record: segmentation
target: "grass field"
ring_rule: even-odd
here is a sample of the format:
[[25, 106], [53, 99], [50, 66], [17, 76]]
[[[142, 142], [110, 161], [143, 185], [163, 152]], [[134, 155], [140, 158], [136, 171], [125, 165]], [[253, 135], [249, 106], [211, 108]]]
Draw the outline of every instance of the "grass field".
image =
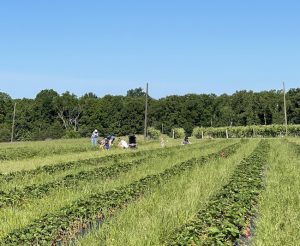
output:
[[182, 146], [179, 140], [168, 139], [166, 148], [161, 148], [159, 141], [144, 141], [139, 138], [139, 148], [135, 150], [121, 150], [113, 147], [109, 152], [99, 152], [97, 148], [91, 147], [88, 139], [60, 140], [26, 143], [0, 144], [0, 245], [166, 245], [300, 245], [300, 193], [300, 140], [296, 138], [290, 139], [234, 139], [192, 140], [192, 145]]

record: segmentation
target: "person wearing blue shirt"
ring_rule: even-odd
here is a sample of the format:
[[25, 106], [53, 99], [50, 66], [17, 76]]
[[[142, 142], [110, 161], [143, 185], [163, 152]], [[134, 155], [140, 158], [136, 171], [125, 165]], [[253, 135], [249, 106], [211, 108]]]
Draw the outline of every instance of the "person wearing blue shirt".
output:
[[96, 146], [97, 144], [97, 138], [99, 135], [98, 131], [96, 130], [98, 129], [95, 129], [92, 134], [91, 138], [91, 142], [93, 146]]

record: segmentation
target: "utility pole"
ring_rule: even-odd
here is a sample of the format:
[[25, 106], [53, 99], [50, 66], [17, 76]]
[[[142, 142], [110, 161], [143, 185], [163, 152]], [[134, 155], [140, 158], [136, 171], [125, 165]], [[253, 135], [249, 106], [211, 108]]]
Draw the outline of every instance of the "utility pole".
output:
[[285, 119], [285, 123], [286, 137], [288, 134], [287, 119], [287, 115], [286, 102], [285, 88], [285, 84], [283, 80], [283, 87], [284, 101], [284, 111]]
[[11, 138], [11, 142], [13, 142], [14, 135], [14, 131], [15, 119], [16, 107], [16, 103], [15, 101], [14, 107], [13, 116], [12, 127]]
[[148, 82], [146, 85], [146, 91], [145, 106], [145, 118], [144, 133], [144, 138], [146, 141], [147, 135], [147, 122], [148, 106]]

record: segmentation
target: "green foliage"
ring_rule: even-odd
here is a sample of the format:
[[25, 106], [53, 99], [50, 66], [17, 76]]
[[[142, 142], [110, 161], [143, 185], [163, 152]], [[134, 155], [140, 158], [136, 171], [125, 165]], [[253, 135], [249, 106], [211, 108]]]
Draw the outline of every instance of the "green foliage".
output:
[[[179, 163], [172, 167], [167, 169], [160, 173], [149, 175], [134, 182], [103, 193], [96, 193], [88, 197], [74, 201], [70, 204], [52, 213], [48, 213], [39, 218], [22, 228], [14, 230], [0, 240], [0, 244], [7, 245], [15, 244], [19, 245], [32, 244], [53, 244], [72, 239], [79, 234], [82, 229], [91, 229], [96, 221], [103, 222], [107, 217], [111, 217], [116, 209], [120, 209], [124, 207], [129, 203], [135, 201], [148, 192], [152, 191], [158, 185], [162, 184], [186, 171], [190, 170], [198, 165], [203, 165], [211, 160], [220, 158], [220, 152], [216, 152], [204, 157], [196, 158], [190, 158], [189, 160]], [[241, 144], [233, 144], [220, 151], [231, 155], [236, 152]], [[74, 226], [76, 222], [76, 229]]]
[[148, 130], [148, 136], [152, 139], [159, 139], [159, 138], [161, 134], [161, 132], [153, 127], [149, 127]]
[[61, 146], [51, 146], [50, 148], [40, 147], [31, 148], [26, 146], [27, 147], [23, 146], [17, 148], [13, 147], [8, 147], [4, 148], [4, 147], [0, 149], [0, 161], [3, 160], [22, 160], [34, 157], [42, 157], [49, 156], [55, 154], [76, 153], [81, 152], [85, 152], [92, 149], [91, 148], [90, 146], [84, 146], [78, 145], [76, 146], [71, 146], [73, 147], [65, 146], [67, 147]]
[[10, 141], [11, 137], [11, 127], [9, 125], [5, 124], [0, 124], [0, 142], [6, 142]]
[[300, 161], [300, 145], [293, 142], [276, 140], [278, 141], [273, 141], [270, 156], [270, 161], [267, 168], [266, 177], [267, 184], [265, 190], [261, 195], [259, 203], [259, 208], [255, 223], [255, 235], [251, 241], [251, 245], [271, 245], [275, 246], [288, 245], [299, 245], [300, 239], [299, 229], [300, 207], [299, 197], [300, 177], [300, 171], [299, 167]]
[[9, 117], [11, 114], [13, 110], [13, 103], [12, 99], [8, 94], [1, 92], [0, 93], [0, 124], [7, 123], [5, 122], [9, 121]]
[[[16, 206], [21, 205], [22, 201], [34, 198], [42, 198], [54, 190], [60, 188], [74, 188], [82, 181], [86, 181], [95, 179], [99, 180], [100, 179], [114, 178], [120, 174], [130, 171], [132, 168], [142, 164], [147, 160], [158, 157], [166, 157], [181, 149], [181, 146], [177, 146], [166, 149], [168, 150], [157, 149], [146, 151], [141, 151], [137, 153], [132, 153], [117, 155], [111, 157], [95, 158], [79, 161], [42, 167], [34, 170], [17, 172], [10, 174], [0, 176], [0, 182], [12, 181], [12, 179], [20, 178], [25, 175], [34, 177], [36, 174], [43, 173], [52, 173], [80, 166], [96, 166], [100, 164], [104, 161], [111, 161], [115, 162], [111, 166], [105, 167], [99, 167], [89, 171], [82, 171], [76, 174], [66, 176], [61, 179], [38, 185], [37, 184], [29, 185], [21, 189], [14, 189], [8, 192], [2, 192], [0, 199], [0, 208], [12, 205]], [[143, 157], [136, 160], [124, 162], [118, 160], [121, 157], [131, 156], [139, 156]], [[196, 146], [197, 150], [200, 147]]]
[[[78, 132], [81, 137], [90, 136], [93, 130], [97, 129], [102, 136], [112, 133], [118, 136], [127, 135], [131, 133], [142, 134], [144, 129], [145, 93], [142, 88], [128, 90], [127, 96], [117, 96], [107, 95], [103, 97], [98, 97], [91, 92], [79, 97], [69, 92], [60, 94], [52, 90], [43, 90], [37, 94], [35, 99], [13, 99], [7, 94], [0, 92], [0, 124], [11, 125], [12, 120], [13, 104], [17, 102], [15, 133], [15, 140], [43, 140], [49, 138], [60, 138], [65, 135], [65, 130], [73, 130]], [[282, 92], [273, 90], [256, 93], [252, 91], [238, 91], [231, 95], [224, 94], [219, 96], [212, 94], [189, 94], [182, 96], [170, 96], [156, 100], [149, 96], [149, 124], [158, 130], [163, 128], [163, 134], [172, 134], [172, 128], [183, 128], [187, 135], [191, 135], [195, 126], [210, 127], [228, 127], [260, 125], [281, 125], [284, 121]], [[300, 88], [287, 91], [287, 106], [288, 124], [300, 125]], [[230, 137], [239, 136], [251, 136], [251, 129], [244, 129], [240, 132], [233, 129], [230, 133]], [[267, 128], [257, 128], [257, 136], [271, 136], [275, 134]], [[224, 137], [224, 132], [212, 129], [208, 132], [213, 136]], [[298, 130], [293, 128], [289, 132], [296, 136]], [[1, 137], [1, 141], [7, 141], [7, 137]]]
[[174, 131], [174, 137], [175, 139], [184, 138], [185, 136], [185, 130], [182, 128], [173, 128], [172, 130], [172, 134]]
[[250, 219], [254, 216], [256, 209], [255, 209], [260, 193], [263, 188], [263, 178], [264, 166], [267, 160], [270, 147], [268, 142], [261, 141], [252, 154], [241, 162], [236, 169], [228, 184], [223, 187], [214, 197], [212, 197], [206, 207], [198, 212], [194, 219], [175, 231], [167, 241], [165, 245], [236, 245], [239, 239], [245, 236], [243, 230], [248, 229]]
[[67, 129], [65, 132], [65, 136], [64, 134], [63, 138], [68, 139], [70, 139], [79, 138], [80, 136], [79, 132], [75, 131], [71, 129]]
[[145, 97], [146, 94], [141, 87], [133, 89], [127, 91], [127, 97]]

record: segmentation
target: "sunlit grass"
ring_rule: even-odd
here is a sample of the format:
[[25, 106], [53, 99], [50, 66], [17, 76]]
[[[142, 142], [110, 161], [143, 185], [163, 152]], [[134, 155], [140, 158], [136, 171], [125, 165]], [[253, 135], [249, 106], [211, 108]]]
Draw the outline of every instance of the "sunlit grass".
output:
[[124, 210], [120, 211], [109, 223], [105, 223], [99, 230], [95, 230], [87, 236], [78, 240], [78, 245], [160, 245], [162, 239], [180, 225], [188, 220], [208, 201], [209, 197], [217, 191], [228, 179], [241, 159], [250, 153], [258, 141], [253, 141], [245, 145], [236, 154], [229, 158], [211, 162], [207, 165], [198, 167], [191, 171], [180, 176], [163, 186], [159, 187], [151, 194], [130, 205]]
[[[169, 182], [158, 187], [124, 209], [119, 211], [98, 230], [94, 231], [78, 241], [79, 245], [160, 245], [162, 239], [176, 228], [188, 220], [207, 203], [211, 195], [217, 192], [228, 179], [241, 159], [253, 150], [259, 139], [251, 139], [248, 143], [242, 146], [235, 155], [226, 160], [210, 161], [208, 165], [201, 166], [174, 178]], [[270, 160], [267, 164], [266, 177], [266, 189], [262, 192], [258, 209], [258, 216], [252, 241], [252, 245], [299, 245], [300, 239], [300, 194], [300, 158], [283, 137], [282, 139], [269, 139], [271, 146]], [[115, 178], [103, 180], [81, 180], [75, 188], [59, 188], [52, 191], [46, 196], [40, 199], [31, 199], [27, 201], [20, 207], [11, 207], [0, 209], [0, 239], [13, 230], [24, 227], [34, 220], [48, 213], [54, 212], [78, 199], [89, 197], [93, 193], [108, 191], [115, 188], [126, 185], [147, 175], [158, 173], [180, 162], [196, 156], [205, 155], [216, 151], [227, 145], [238, 141], [238, 139], [230, 139], [226, 142], [218, 140], [198, 140], [192, 139], [192, 143], [198, 143], [204, 148], [199, 151], [195, 149], [176, 151], [165, 157], [158, 157], [150, 158], [142, 164], [126, 173], [122, 173]], [[61, 163], [123, 153], [133, 150], [122, 150], [115, 148], [108, 152], [100, 152], [96, 149], [91, 148], [87, 151], [79, 153], [69, 153], [55, 154], [31, 158], [18, 161], [0, 161], [0, 172], [5, 173], [34, 168], [45, 165], [55, 165]], [[9, 184], [1, 183], [0, 190], [8, 190], [15, 187], [21, 188], [27, 185], [46, 183], [63, 177], [68, 174], [72, 174], [93, 169], [99, 167], [86, 165], [49, 175], [44, 173], [30, 177], [12, 180]], [[91, 147], [89, 139], [76, 139], [74, 140], [58, 140], [38, 142], [7, 144], [0, 144], [0, 148], [13, 148], [17, 151], [19, 146], [25, 146], [31, 148], [58, 148], [62, 146], [67, 149], [80, 144]], [[155, 149], [161, 149], [159, 140], [144, 142], [143, 137], [138, 136], [139, 147], [137, 151]], [[177, 146], [181, 144], [181, 140], [175, 140], [168, 138], [167, 146]], [[300, 144], [300, 138], [287, 138], [291, 142]], [[99, 164], [99, 166], [112, 165], [111, 161]], [[125, 157], [121, 160], [125, 162], [136, 158]]]
[[[86, 164], [80, 165], [80, 160], [90, 159], [83, 157], [88, 157], [87, 153], [81, 156], [84, 158], [79, 158], [75, 161], [79, 163], [68, 169], [63, 170], [49, 174], [50, 173], [43, 172], [33, 175], [18, 176], [8, 182], [8, 183], [3, 180], [0, 180], [0, 190], [8, 190], [17, 188], [21, 188], [28, 185], [46, 183], [60, 178], [65, 176], [69, 174], [73, 174], [77, 173], [81, 171], [86, 171], [91, 170], [98, 167], [111, 164], [113, 160], [108, 160], [102, 161], [100, 158], [109, 155], [121, 154], [125, 154], [134, 152], [138, 151], [144, 151], [143, 156], [147, 154], [147, 150], [162, 150], [161, 148], [157, 148], [157, 143], [153, 142], [155, 143], [150, 143], [144, 144], [137, 150], [122, 150], [114, 148], [114, 149], [108, 152], [101, 152], [99, 155], [99, 163], [91, 165]], [[212, 141], [202, 141], [200, 145], [198, 144], [191, 145], [193, 149], [196, 146], [202, 147], [207, 145], [205, 144], [213, 144], [219, 142], [225, 142], [223, 141], [216, 140]], [[122, 156], [122, 162], [131, 161], [137, 158], [133, 157]], [[174, 146], [175, 140], [165, 149], [173, 152], [169, 154], [171, 154], [175, 151], [174, 148], [168, 148]], [[59, 165], [66, 162], [60, 162], [56, 156], [52, 156], [51, 159], [57, 161], [54, 165]], [[89, 158], [96, 159], [98, 153], [96, 155]], [[156, 156], [150, 153], [150, 158]], [[47, 156], [44, 161], [50, 159]]]
[[156, 158], [150, 159], [141, 165], [125, 174], [121, 174], [118, 179], [98, 180], [92, 180], [80, 182], [75, 189], [59, 189], [42, 199], [34, 199], [25, 204], [24, 207], [0, 209], [0, 235], [3, 236], [14, 229], [20, 228], [24, 226], [34, 219], [39, 217], [46, 213], [56, 210], [70, 203], [71, 202], [80, 198], [86, 197], [96, 192], [103, 192], [119, 186], [125, 185], [147, 175], [163, 171], [165, 169], [179, 162], [193, 157], [194, 156], [204, 155], [218, 150], [229, 143], [224, 143], [206, 148], [200, 152], [196, 150], [189, 151], [188, 154], [184, 151], [180, 151], [173, 155], [163, 158]]
[[266, 184], [266, 189], [261, 198], [259, 209], [257, 224], [253, 241], [253, 245], [281, 245], [300, 245], [300, 192], [300, 156], [295, 153], [286, 142], [277, 140], [272, 143], [270, 160], [267, 171]]

